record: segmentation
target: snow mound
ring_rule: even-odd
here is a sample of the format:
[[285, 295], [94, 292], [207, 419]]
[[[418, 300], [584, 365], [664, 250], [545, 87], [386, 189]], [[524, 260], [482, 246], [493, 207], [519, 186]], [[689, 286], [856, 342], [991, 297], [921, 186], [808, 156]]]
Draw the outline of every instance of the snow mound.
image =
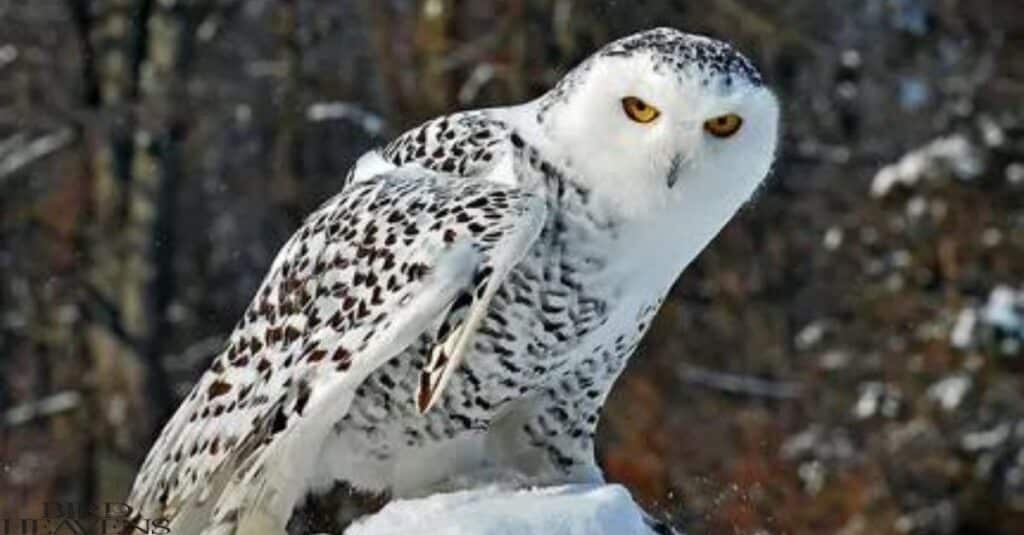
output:
[[359, 521], [346, 530], [345, 535], [429, 534], [434, 535], [647, 535], [654, 533], [644, 524], [644, 514], [625, 488], [619, 485], [572, 485], [526, 490], [505, 490], [495, 487], [435, 495], [420, 499], [391, 502], [378, 513]]

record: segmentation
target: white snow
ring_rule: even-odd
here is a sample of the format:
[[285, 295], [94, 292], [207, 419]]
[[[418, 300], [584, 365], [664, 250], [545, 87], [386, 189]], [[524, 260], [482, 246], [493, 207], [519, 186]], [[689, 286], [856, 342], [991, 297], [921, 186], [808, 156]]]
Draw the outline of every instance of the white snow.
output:
[[973, 308], [968, 307], [961, 310], [958, 315], [950, 335], [950, 339], [953, 346], [960, 349], [965, 349], [970, 347], [974, 340], [975, 327], [977, 323], [978, 316], [977, 311]]
[[1017, 162], [1015, 162], [1007, 165], [1005, 172], [1006, 177], [1008, 182], [1015, 185], [1024, 183], [1024, 164]]
[[1004, 351], [1009, 354], [1017, 354], [1019, 344], [1024, 336], [1024, 288], [1018, 289], [1005, 285], [997, 285], [991, 291], [985, 304], [981, 306], [971, 306], [961, 310], [953, 324], [950, 334], [950, 339], [953, 346], [962, 349], [970, 348], [977, 342], [979, 327], [995, 328], [1001, 330], [1006, 336], [1003, 342]]
[[965, 180], [973, 178], [980, 174], [983, 168], [983, 162], [978, 150], [967, 138], [961, 135], [952, 135], [937, 139], [904, 155], [898, 162], [884, 167], [874, 177], [871, 187], [871, 195], [877, 198], [884, 197], [897, 185], [912, 187], [923, 179], [947, 172], [951, 172], [957, 177]]
[[1010, 436], [1011, 426], [1007, 423], [1002, 423], [991, 429], [967, 434], [962, 437], [961, 442], [961, 447], [968, 452], [990, 449], [1000, 445]]
[[826, 332], [827, 326], [825, 322], [821, 320], [817, 320], [810, 323], [800, 330], [794, 341], [797, 349], [801, 351], [811, 349], [822, 340]]
[[854, 415], [861, 420], [873, 417], [877, 414], [889, 418], [895, 417], [899, 412], [903, 399], [902, 393], [896, 385], [873, 381], [861, 384], [860, 389], [860, 396], [853, 409]]
[[644, 524], [642, 511], [625, 488], [619, 485], [574, 485], [525, 490], [510, 490], [494, 487], [434, 495], [419, 499], [392, 502], [379, 512], [359, 521], [346, 530], [346, 535], [427, 535], [603, 535], [650, 535], [654, 533]]
[[826, 249], [831, 251], [837, 249], [842, 245], [844, 238], [844, 232], [842, 228], [838, 226], [831, 226], [824, 235], [823, 243]]
[[965, 374], [956, 374], [941, 380], [931, 385], [928, 389], [927, 394], [929, 398], [937, 402], [945, 411], [951, 411], [957, 408], [972, 386], [972, 381], [971, 377]]
[[993, 289], [983, 311], [983, 317], [987, 323], [1001, 328], [1011, 333], [1019, 333], [1024, 334], [1024, 291], [1019, 292], [1008, 286], [1000, 285]]

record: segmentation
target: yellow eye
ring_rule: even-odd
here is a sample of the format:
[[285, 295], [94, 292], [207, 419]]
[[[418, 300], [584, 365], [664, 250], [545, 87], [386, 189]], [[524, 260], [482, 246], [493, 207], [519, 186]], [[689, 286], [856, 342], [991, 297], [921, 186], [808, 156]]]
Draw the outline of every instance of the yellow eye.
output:
[[657, 119], [660, 114], [659, 110], [640, 99], [635, 97], [626, 97], [622, 99], [623, 109], [627, 116], [634, 121], [641, 123], [649, 123]]
[[711, 134], [717, 137], [722, 138], [730, 137], [739, 131], [743, 123], [743, 119], [739, 115], [733, 114], [727, 114], [707, 120], [704, 124], [704, 129]]

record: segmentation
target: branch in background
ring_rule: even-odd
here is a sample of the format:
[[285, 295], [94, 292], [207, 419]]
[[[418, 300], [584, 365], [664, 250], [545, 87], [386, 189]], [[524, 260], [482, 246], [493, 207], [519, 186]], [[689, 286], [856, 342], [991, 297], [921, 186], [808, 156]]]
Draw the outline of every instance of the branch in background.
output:
[[205, 369], [213, 359], [217, 355], [225, 348], [226, 338], [221, 335], [213, 335], [202, 339], [190, 345], [180, 352], [165, 354], [161, 359], [163, 368], [167, 374], [170, 388], [177, 402], [183, 399], [188, 395], [194, 385], [194, 378], [197, 371]]
[[449, 107], [453, 80], [453, 75], [444, 69], [445, 58], [453, 46], [453, 26], [457, 9], [453, 0], [427, 0], [421, 3], [415, 22], [416, 61], [417, 77], [415, 85], [416, 112], [436, 113]]
[[753, 397], [781, 400], [799, 399], [803, 390], [802, 384], [795, 382], [773, 381], [747, 375], [742, 375], [716, 371], [701, 367], [687, 364], [680, 366], [678, 374], [681, 380], [687, 383], [699, 385], [731, 394]]
[[380, 116], [364, 109], [354, 104], [343, 102], [320, 102], [309, 106], [306, 111], [306, 119], [311, 122], [320, 122], [336, 120], [347, 120], [362, 128], [366, 133], [372, 136], [380, 136], [387, 127], [386, 121]]
[[13, 44], [6, 44], [0, 47], [0, 69], [2, 69], [13, 63], [18, 58], [18, 50]]
[[77, 391], [63, 391], [42, 399], [20, 404], [4, 412], [1, 422], [3, 427], [14, 427], [22, 425], [36, 419], [49, 417], [76, 409], [82, 404], [82, 394]]
[[191, 16], [196, 23], [195, 39], [205, 44], [209, 44], [220, 36], [225, 28], [229, 26], [246, 2], [242, 0], [225, 0], [218, 2], [206, 2], [188, 5], [193, 12]]
[[217, 354], [224, 348], [225, 342], [225, 337], [218, 335], [214, 335], [202, 339], [197, 342], [192, 344], [179, 353], [172, 355], [168, 355], [164, 357], [164, 367], [170, 372], [190, 372], [209, 362], [213, 356]]
[[127, 331], [124, 325], [120, 308], [99, 288], [91, 280], [80, 280], [79, 284], [84, 293], [83, 305], [83, 312], [88, 321], [104, 327], [122, 343], [137, 354], [142, 350], [142, 342]]
[[496, 50], [508, 36], [509, 30], [507, 21], [502, 21], [500, 26], [480, 39], [462, 44], [445, 55], [441, 60], [439, 67], [442, 71], [449, 72], [481, 62]]
[[395, 49], [394, 29], [399, 22], [390, 8], [390, 3], [377, 0], [363, 0], [360, 4], [368, 25], [368, 46], [373, 50], [375, 77], [379, 80], [374, 95], [374, 108], [380, 110], [388, 117], [407, 117], [416, 105], [404, 89], [402, 73], [405, 68], [412, 68], [405, 59], [396, 53]]
[[484, 86], [495, 78], [496, 70], [493, 64], [489, 63], [481, 63], [475, 67], [470, 75], [460, 89], [457, 97], [460, 104], [466, 106], [473, 103]]
[[[69, 145], [75, 138], [73, 128], [64, 128], [51, 134], [45, 135], [27, 143], [16, 135], [3, 142], [5, 150], [0, 151], [0, 183], [23, 168]], [[12, 143], [11, 147], [6, 146], [8, 142]]]
[[18, 132], [1, 140], [0, 141], [0, 160], [6, 159], [7, 154], [12, 152], [21, 145], [24, 145], [28, 135], [24, 132]]
[[275, 125], [271, 147], [270, 163], [272, 172], [271, 193], [275, 203], [281, 205], [297, 222], [301, 217], [300, 200], [305, 173], [302, 156], [305, 139], [301, 113], [304, 90], [303, 64], [308, 42], [302, 37], [307, 33], [302, 14], [302, 0], [275, 0], [271, 12], [274, 22], [271, 30], [275, 41], [275, 56], [281, 73], [274, 81], [273, 93], [275, 104]]

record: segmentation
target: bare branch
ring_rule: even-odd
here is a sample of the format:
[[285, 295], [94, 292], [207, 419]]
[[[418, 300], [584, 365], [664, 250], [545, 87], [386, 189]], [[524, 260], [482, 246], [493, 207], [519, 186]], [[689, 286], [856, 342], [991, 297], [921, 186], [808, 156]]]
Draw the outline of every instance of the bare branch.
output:
[[773, 381], [748, 375], [742, 375], [716, 371], [697, 366], [686, 364], [679, 367], [679, 378], [686, 383], [695, 384], [731, 394], [753, 397], [766, 398], [778, 400], [788, 400], [800, 398], [803, 390], [802, 384], [795, 382]]
[[503, 24], [498, 28], [479, 39], [461, 45], [444, 56], [440, 64], [440, 70], [447, 72], [480, 62], [488, 54], [494, 51], [507, 37], [508, 31], [507, 24]]
[[64, 128], [56, 132], [43, 136], [27, 143], [19, 143], [20, 147], [12, 147], [4, 153], [0, 153], [0, 184], [5, 179], [27, 166], [69, 145], [75, 138], [74, 131], [70, 128]]
[[306, 111], [306, 119], [311, 122], [320, 122], [336, 120], [347, 120], [359, 126], [367, 133], [373, 136], [381, 135], [386, 128], [386, 121], [380, 116], [352, 103], [340, 102], [321, 102], [310, 105]]
[[471, 74], [467, 79], [458, 92], [458, 100], [461, 105], [468, 105], [473, 103], [480, 92], [485, 85], [495, 78], [496, 70], [493, 64], [489, 63], [481, 63], [474, 68]]
[[18, 132], [1, 140], [0, 141], [0, 161], [6, 158], [7, 155], [15, 151], [19, 147], [25, 144], [28, 135], [24, 132]]
[[20, 404], [4, 412], [1, 421], [4, 427], [16, 427], [36, 419], [49, 417], [76, 409], [82, 404], [82, 394], [77, 391], [63, 391], [42, 399]]

